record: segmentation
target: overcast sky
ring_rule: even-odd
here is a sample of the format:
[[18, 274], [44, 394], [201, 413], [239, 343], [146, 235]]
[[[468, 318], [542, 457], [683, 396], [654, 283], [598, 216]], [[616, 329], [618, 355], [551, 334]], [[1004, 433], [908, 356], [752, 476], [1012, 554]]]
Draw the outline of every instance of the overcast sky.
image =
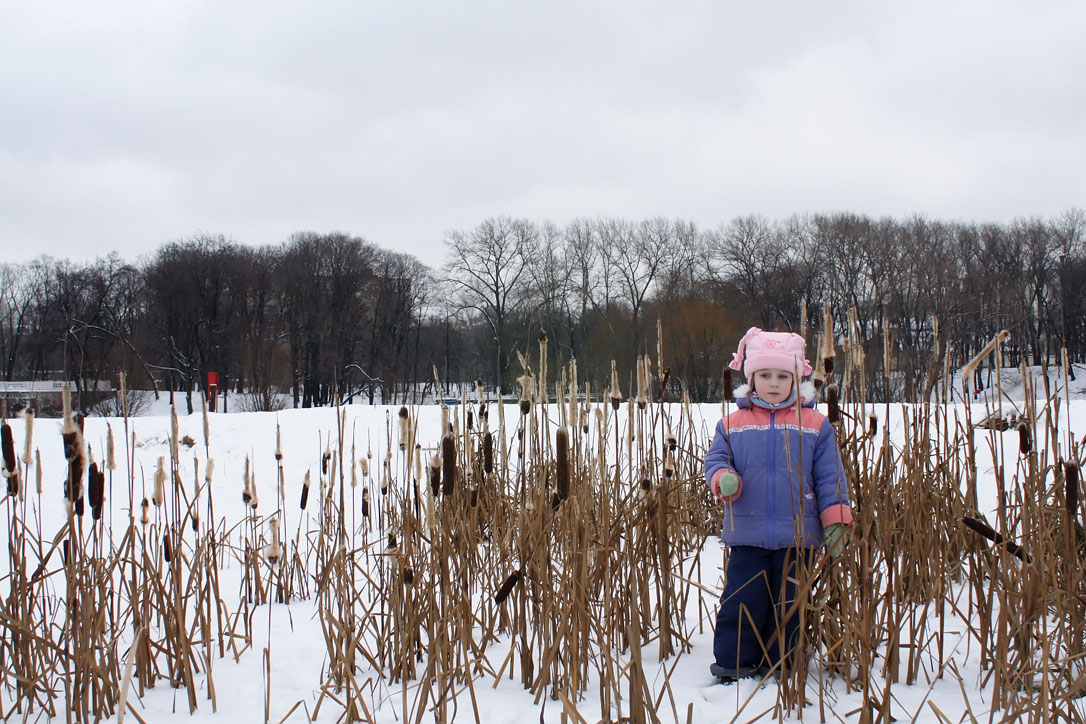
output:
[[1086, 2], [930, 0], [830, 2], [513, 0], [385, 1], [0, 0], [0, 261], [23, 261], [43, 254], [80, 261], [115, 250], [130, 260], [202, 231], [247, 244], [279, 243], [297, 230], [344, 231], [439, 264], [446, 230], [470, 228], [488, 216], [509, 215], [564, 223], [577, 216], [680, 217], [711, 227], [751, 212], [779, 219], [794, 213], [849, 210], [866, 214], [1002, 221], [1025, 215], [1053, 216], [1086, 203]]

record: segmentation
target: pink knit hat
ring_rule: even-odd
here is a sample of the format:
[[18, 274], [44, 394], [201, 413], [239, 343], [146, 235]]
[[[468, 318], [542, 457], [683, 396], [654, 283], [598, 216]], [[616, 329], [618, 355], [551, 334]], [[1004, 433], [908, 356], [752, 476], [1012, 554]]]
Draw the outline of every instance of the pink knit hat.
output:
[[803, 337], [795, 333], [781, 332], [766, 332], [756, 327], [751, 327], [739, 342], [738, 351], [733, 354], [733, 360], [728, 366], [736, 371], [742, 368], [744, 375], [749, 379], [756, 371], [764, 369], [780, 369], [794, 372], [798, 370], [801, 378], [812, 373], [812, 367], [804, 355], [805, 341]]

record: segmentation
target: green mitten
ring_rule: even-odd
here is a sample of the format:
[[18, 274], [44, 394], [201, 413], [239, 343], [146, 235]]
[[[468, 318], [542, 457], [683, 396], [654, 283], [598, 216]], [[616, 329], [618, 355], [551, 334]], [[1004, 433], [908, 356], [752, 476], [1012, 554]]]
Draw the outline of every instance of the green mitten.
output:
[[841, 553], [844, 548], [845, 542], [845, 528], [843, 524], [839, 523], [835, 523], [825, 527], [825, 548], [830, 555], [835, 557]]
[[735, 474], [731, 472], [724, 472], [715, 479], [713, 484], [714, 492], [717, 497], [722, 499], [732, 497], [738, 492], [740, 483], [739, 477]]

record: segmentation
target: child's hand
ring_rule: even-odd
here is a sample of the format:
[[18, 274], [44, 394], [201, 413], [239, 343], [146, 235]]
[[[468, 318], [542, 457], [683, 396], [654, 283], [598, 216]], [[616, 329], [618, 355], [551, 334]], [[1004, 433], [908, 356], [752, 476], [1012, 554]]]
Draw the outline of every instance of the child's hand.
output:
[[714, 478], [711, 485], [712, 491], [718, 499], [725, 500], [735, 496], [739, 489], [740, 481], [736, 474], [729, 472], [724, 472]]
[[844, 548], [845, 542], [845, 529], [843, 524], [839, 523], [833, 523], [825, 528], [825, 546], [826, 550], [830, 555], [835, 557], [839, 555]]

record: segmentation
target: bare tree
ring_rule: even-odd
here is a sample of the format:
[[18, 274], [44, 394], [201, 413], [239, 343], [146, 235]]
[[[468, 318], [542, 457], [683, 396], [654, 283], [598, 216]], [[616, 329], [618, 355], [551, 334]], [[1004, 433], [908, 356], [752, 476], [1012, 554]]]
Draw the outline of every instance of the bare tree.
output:
[[510, 324], [512, 317], [521, 310], [526, 302], [530, 279], [529, 269], [538, 256], [538, 230], [531, 221], [506, 217], [496, 217], [484, 221], [470, 231], [449, 231], [444, 241], [450, 258], [444, 267], [460, 308], [474, 310], [482, 317], [493, 335], [496, 384], [503, 395], [509, 390], [508, 368], [513, 346]]

